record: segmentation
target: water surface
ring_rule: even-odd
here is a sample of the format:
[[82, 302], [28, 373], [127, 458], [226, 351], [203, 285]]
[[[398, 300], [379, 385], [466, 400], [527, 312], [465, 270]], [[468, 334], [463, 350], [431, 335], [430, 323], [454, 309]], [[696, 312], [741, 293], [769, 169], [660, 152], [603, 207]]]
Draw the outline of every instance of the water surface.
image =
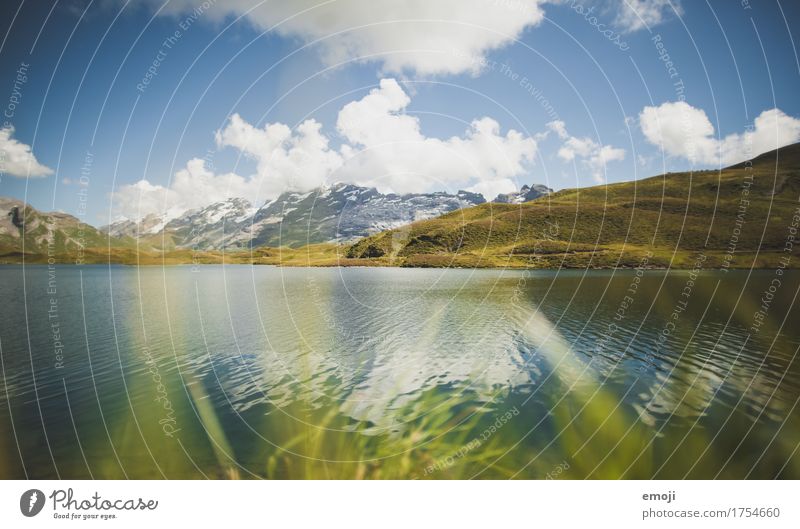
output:
[[7, 478], [549, 478], [800, 478], [800, 419], [796, 406], [800, 395], [798, 273], [653, 271], [533, 272], [488, 270], [320, 269], [231, 266], [176, 267], [8, 266], [0, 268], [2, 378], [0, 382], [0, 477]]

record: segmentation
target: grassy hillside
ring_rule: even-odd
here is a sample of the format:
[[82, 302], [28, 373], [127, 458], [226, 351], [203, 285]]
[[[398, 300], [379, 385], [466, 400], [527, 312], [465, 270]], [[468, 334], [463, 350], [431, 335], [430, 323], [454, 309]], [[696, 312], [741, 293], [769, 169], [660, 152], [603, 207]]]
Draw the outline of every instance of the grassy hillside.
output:
[[[709, 257], [706, 266], [771, 267], [783, 256], [789, 230], [800, 202], [800, 143], [758, 156], [755, 160], [718, 171], [667, 174], [633, 182], [566, 190], [520, 205], [485, 204], [375, 235], [360, 241], [347, 250], [348, 257], [373, 259], [385, 264], [404, 266], [465, 266], [584, 267], [637, 266], [645, 255], [653, 254], [647, 263], [651, 266], [691, 267], [699, 251]], [[793, 249], [795, 256], [800, 252], [799, 245]]]
[[165, 252], [129, 238], [112, 238], [66, 214], [43, 214], [16, 201], [3, 200], [4, 210], [18, 205], [25, 219], [25, 229], [17, 228], [8, 217], [0, 220], [0, 263], [42, 263], [51, 258], [58, 262], [111, 263], [154, 265], [167, 264], [245, 263], [293, 266], [519, 267], [542, 268], [573, 267], [638, 267], [647, 255], [647, 266], [690, 268], [701, 251], [707, 258], [704, 267], [798, 267], [799, 259], [781, 262], [788, 254], [800, 255], [800, 243], [786, 253], [785, 248], [792, 224], [800, 221], [800, 143], [723, 170], [668, 174], [632, 182], [566, 190], [520, 205], [486, 203], [375, 235], [348, 246], [315, 244], [299, 248], [268, 248], [227, 252], [176, 250], [169, 243]]
[[[82, 260], [84, 249], [107, 246], [108, 242], [107, 235], [73, 216], [59, 212], [43, 213], [15, 199], [0, 198], [0, 209], [3, 213], [0, 219], [0, 262], [17, 262], [24, 255], [46, 260], [50, 256], [66, 262]], [[113, 239], [113, 247], [133, 249], [136, 242], [132, 238]], [[17, 218], [15, 223], [13, 213], [15, 209]]]
[[[287, 266], [386, 266], [379, 260], [347, 258], [345, 254], [347, 248], [331, 244], [322, 243], [294, 249], [288, 247], [276, 248], [265, 247], [252, 250], [230, 251], [202, 251], [182, 250], [158, 251], [132, 248], [96, 247], [82, 250], [82, 264], [106, 264], [110, 263], [132, 265], [193, 265], [216, 264], [249, 264]], [[0, 264], [46, 264], [51, 257], [55, 263], [72, 264], [76, 262], [76, 252], [52, 254], [27, 252], [7, 252], [0, 255]]]
[[[344, 255], [346, 248], [331, 244], [316, 244], [297, 249], [264, 247], [252, 250], [224, 251], [197, 251], [189, 249], [176, 249], [173, 239], [155, 235], [151, 238], [138, 241], [130, 237], [112, 237], [70, 215], [55, 212], [46, 214], [16, 199], [0, 198], [0, 211], [6, 212], [0, 219], [0, 264], [44, 264], [49, 262], [64, 264], [105, 264], [109, 263], [137, 265], [218, 264], [257, 264], [291, 266], [336, 266], [382, 264], [362, 259], [349, 259]], [[16, 225], [13, 214], [9, 215], [16, 207], [17, 213]]]

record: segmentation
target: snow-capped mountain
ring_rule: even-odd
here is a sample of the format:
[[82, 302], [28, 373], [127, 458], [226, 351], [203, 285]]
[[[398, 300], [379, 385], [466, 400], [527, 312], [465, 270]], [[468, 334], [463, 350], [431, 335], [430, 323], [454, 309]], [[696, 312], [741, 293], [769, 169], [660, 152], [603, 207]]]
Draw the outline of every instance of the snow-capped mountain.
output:
[[483, 195], [462, 191], [454, 195], [442, 192], [423, 194], [382, 194], [375, 189], [348, 184], [338, 184], [304, 193], [288, 192], [256, 209], [246, 199], [234, 198], [177, 215], [170, 211], [162, 215], [150, 215], [137, 222], [121, 220], [103, 228], [107, 232], [117, 237], [131, 236], [159, 248], [186, 248], [209, 249], [238, 248], [252, 246], [300, 246], [313, 243], [351, 240], [400, 226], [485, 202]]
[[[168, 250], [179, 248], [203, 250], [285, 245], [295, 247], [315, 243], [335, 241], [345, 242], [485, 202], [483, 195], [462, 191], [452, 195], [444, 192], [421, 194], [382, 194], [375, 189], [347, 184], [337, 184], [305, 193], [287, 192], [260, 207], [255, 207], [245, 198], [233, 198], [191, 211], [172, 209], [160, 215], [149, 215], [137, 221], [120, 219], [105, 227], [97, 230], [73, 216], [58, 212], [43, 213], [18, 200], [0, 197], [0, 257], [27, 254], [47, 255], [51, 253], [72, 259], [85, 248], [159, 249]], [[524, 187], [518, 194], [504, 195], [509, 203], [551, 191], [542, 186]]]
[[100, 229], [116, 237], [132, 237], [147, 245], [163, 249], [180, 248], [216, 249], [240, 245], [236, 236], [244, 229], [257, 211], [250, 202], [242, 198], [231, 198], [224, 201], [212, 204], [203, 208], [183, 212], [172, 209], [160, 215], [150, 214], [137, 222], [126, 219], [121, 219]]
[[499, 203], [519, 204], [530, 201], [553, 192], [553, 190], [541, 184], [533, 184], [532, 186], [524, 185], [519, 192], [498, 195], [492, 202]]
[[257, 246], [299, 245], [332, 241], [347, 241], [373, 234], [386, 229], [397, 227], [416, 221], [435, 217], [451, 211], [485, 202], [482, 195], [461, 191], [455, 195], [445, 193], [413, 194], [382, 194], [375, 189], [348, 184], [338, 184], [308, 193], [285, 193], [260, 209], [253, 219], [253, 232], [252, 245]]
[[137, 238], [160, 233], [169, 222], [174, 219], [179, 217], [183, 214], [183, 210], [172, 209], [160, 215], [153, 214], [149, 214], [137, 222], [124, 218], [118, 219], [108, 226], [101, 228], [102, 230], [115, 237], [130, 237]]
[[248, 227], [253, 216], [258, 211], [248, 200], [241, 198], [231, 198], [221, 202], [215, 203], [198, 210], [191, 210], [165, 223], [160, 233], [169, 237], [176, 247], [204, 249], [219, 249], [229, 247], [241, 246], [239, 234]]

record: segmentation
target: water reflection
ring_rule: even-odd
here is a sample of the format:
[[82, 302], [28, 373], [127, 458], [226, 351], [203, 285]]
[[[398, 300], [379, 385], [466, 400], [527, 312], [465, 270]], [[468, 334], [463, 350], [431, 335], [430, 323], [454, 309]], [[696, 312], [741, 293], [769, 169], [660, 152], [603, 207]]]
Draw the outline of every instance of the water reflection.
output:
[[[758, 333], [751, 325], [771, 272], [572, 272], [368, 269], [289, 269], [238, 266], [198, 268], [58, 267], [56, 294], [48, 295], [46, 267], [27, 268], [11, 267], [1, 269], [3, 298], [23, 301], [0, 306], [3, 380], [0, 395], [0, 473], [4, 477], [137, 478], [362, 477], [439, 478], [460, 477], [543, 478], [566, 462], [561, 478], [740, 477], [799, 477], [800, 420], [795, 408], [800, 392], [796, 355], [800, 341], [794, 297], [800, 285], [800, 274], [788, 272]], [[62, 366], [57, 365], [52, 322], [54, 298], [63, 350]], [[681, 295], [691, 279], [691, 296]]]

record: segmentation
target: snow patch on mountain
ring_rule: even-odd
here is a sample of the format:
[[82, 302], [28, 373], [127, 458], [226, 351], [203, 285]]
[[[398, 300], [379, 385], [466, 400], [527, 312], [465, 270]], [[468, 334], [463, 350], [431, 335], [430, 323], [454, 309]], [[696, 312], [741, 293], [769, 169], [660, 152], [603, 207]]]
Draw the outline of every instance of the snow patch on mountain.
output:
[[[259, 207], [242, 198], [233, 198], [198, 209], [180, 213], [169, 211], [162, 215], [151, 215], [137, 222], [126, 219], [115, 222], [103, 229], [114, 236], [129, 236], [141, 239], [148, 238], [155, 244], [166, 241], [178, 248], [215, 249], [286, 245], [293, 246], [325, 242], [346, 242], [376, 233], [486, 202], [482, 195], [466, 191], [451, 194], [443, 192], [398, 195], [394, 193], [382, 194], [374, 188], [338, 183], [305, 193], [287, 192]], [[520, 193], [527, 197], [535, 192], [551, 192], [543, 186], [526, 187]]]

